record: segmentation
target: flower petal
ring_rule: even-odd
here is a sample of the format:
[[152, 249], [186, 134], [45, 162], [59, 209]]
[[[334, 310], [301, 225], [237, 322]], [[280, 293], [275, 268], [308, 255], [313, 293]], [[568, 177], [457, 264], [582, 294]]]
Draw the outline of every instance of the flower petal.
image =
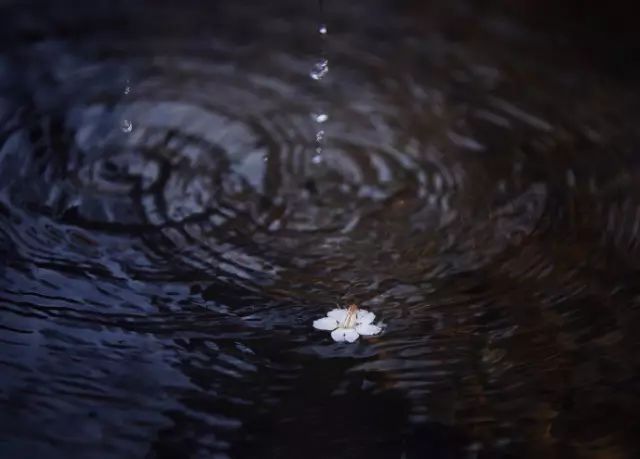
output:
[[341, 342], [343, 341], [352, 342], [356, 341], [360, 335], [352, 328], [338, 328], [332, 332], [331, 335], [334, 341]]
[[355, 330], [358, 334], [363, 335], [375, 335], [381, 332], [381, 327], [371, 324], [360, 324], [355, 327]]
[[338, 326], [338, 322], [336, 319], [329, 317], [323, 317], [325, 318], [318, 319], [313, 322], [313, 327], [320, 330], [335, 330]]
[[355, 329], [351, 328], [345, 330], [345, 340], [348, 342], [355, 342], [359, 337], [359, 335]]
[[359, 324], [370, 324], [374, 321], [375, 317], [375, 314], [371, 312], [364, 310], [359, 310], [356, 315], [356, 323]]
[[327, 313], [327, 316], [332, 318], [336, 320], [340, 323], [344, 321], [346, 318], [347, 314], [347, 310], [345, 309], [341, 309], [337, 308], [339, 309], [334, 309]]

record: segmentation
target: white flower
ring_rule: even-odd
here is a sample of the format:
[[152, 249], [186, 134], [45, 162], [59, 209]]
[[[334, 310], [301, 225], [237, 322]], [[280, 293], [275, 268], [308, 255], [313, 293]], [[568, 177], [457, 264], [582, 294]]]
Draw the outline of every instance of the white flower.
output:
[[375, 335], [381, 332], [381, 327], [373, 324], [375, 317], [374, 313], [359, 309], [355, 304], [351, 304], [348, 309], [335, 309], [330, 311], [326, 317], [316, 320], [312, 323], [315, 329], [331, 331], [331, 335], [334, 341], [341, 341], [353, 342], [357, 340], [360, 335]]

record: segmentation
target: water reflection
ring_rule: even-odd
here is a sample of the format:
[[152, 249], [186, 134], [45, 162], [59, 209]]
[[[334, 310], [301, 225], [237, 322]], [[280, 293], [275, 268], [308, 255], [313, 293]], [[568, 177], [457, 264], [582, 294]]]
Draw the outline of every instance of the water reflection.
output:
[[[332, 72], [321, 95], [309, 74], [309, 63], [318, 58], [318, 20], [315, 7], [293, 3], [209, 6], [205, 15], [198, 2], [160, 3], [152, 10], [136, 3], [89, 8], [7, 6], [0, 65], [0, 361], [0, 452], [6, 457], [367, 457], [633, 457], [638, 448], [631, 429], [638, 423], [637, 290], [635, 281], [638, 234], [636, 92], [568, 56], [562, 63], [545, 53], [547, 42], [518, 25], [476, 17], [473, 37], [452, 36], [448, 23], [417, 18], [391, 3], [325, 7], [332, 38], [324, 41]], [[336, 305], [358, 304], [388, 324], [383, 335], [346, 346], [312, 330], [312, 322]], [[318, 147], [318, 125], [331, 134], [322, 137], [322, 168], [308, 162]]]

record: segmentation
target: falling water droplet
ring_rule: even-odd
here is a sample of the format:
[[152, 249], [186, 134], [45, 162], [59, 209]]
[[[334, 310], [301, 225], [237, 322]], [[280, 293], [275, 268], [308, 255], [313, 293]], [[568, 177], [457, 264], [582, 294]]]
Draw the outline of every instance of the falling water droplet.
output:
[[124, 119], [121, 124], [121, 129], [123, 132], [128, 133], [132, 132], [133, 128], [133, 125], [131, 121], [126, 119]]
[[[325, 55], [325, 43], [328, 30], [327, 26], [322, 20], [317, 29], [322, 39], [322, 44], [321, 57], [318, 61], [314, 63], [309, 75], [313, 80], [320, 81], [326, 76], [329, 71], [329, 62]], [[315, 136], [315, 152], [310, 161], [317, 166], [323, 162], [323, 150], [325, 138], [325, 130], [317, 128]], [[323, 110], [311, 114], [314, 121], [319, 125], [325, 123], [329, 118], [328, 114]], [[320, 12], [323, 13], [323, 2], [320, 0]]]
[[328, 73], [329, 69], [328, 59], [322, 59], [315, 63], [310, 73], [310, 77], [315, 80], [321, 80]]
[[[127, 119], [123, 119], [121, 122], [120, 126], [121, 130], [125, 133], [129, 133], [132, 132], [133, 128], [133, 124], [131, 120]], [[125, 96], [129, 95], [131, 91], [131, 87], [129, 79], [127, 79], [126, 82], [125, 89], [124, 87], [123, 93]]]
[[326, 113], [315, 113], [313, 114], [312, 115], [313, 119], [318, 123], [321, 124], [327, 121], [329, 117], [328, 116]]

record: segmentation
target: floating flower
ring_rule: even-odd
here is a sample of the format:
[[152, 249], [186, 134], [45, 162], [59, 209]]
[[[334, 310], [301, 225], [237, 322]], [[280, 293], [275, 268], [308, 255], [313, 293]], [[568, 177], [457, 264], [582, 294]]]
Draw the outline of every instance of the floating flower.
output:
[[353, 342], [357, 340], [360, 335], [375, 335], [381, 332], [381, 327], [373, 324], [375, 318], [375, 314], [358, 308], [354, 303], [347, 309], [338, 308], [330, 311], [326, 317], [316, 320], [312, 323], [315, 329], [331, 331], [331, 335], [334, 341], [343, 342], [341, 341]]

